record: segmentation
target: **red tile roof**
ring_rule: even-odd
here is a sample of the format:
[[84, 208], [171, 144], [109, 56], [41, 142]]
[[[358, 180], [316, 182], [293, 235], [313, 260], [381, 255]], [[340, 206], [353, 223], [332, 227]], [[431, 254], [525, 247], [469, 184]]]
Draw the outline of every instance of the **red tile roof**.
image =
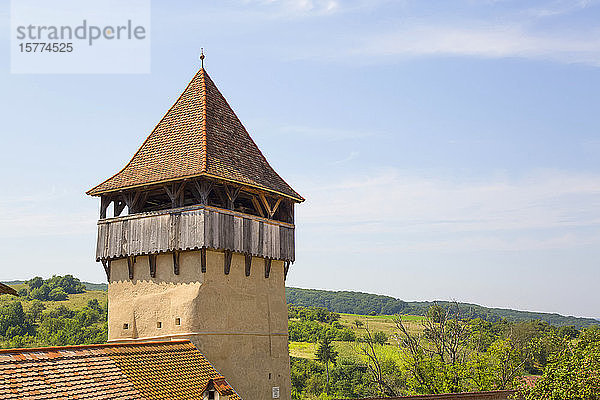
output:
[[175, 103], [168, 111], [126, 166], [118, 173], [87, 192], [91, 195], [97, 195], [129, 188], [194, 177], [207, 176], [250, 186], [279, 194], [297, 201], [305, 200], [287, 184], [271, 167], [227, 102], [203, 68], [198, 72]]
[[18, 296], [18, 294], [15, 289], [1, 283], [0, 284], [0, 294], [10, 294], [16, 296]]
[[0, 398], [4, 400], [47, 399], [166, 400], [182, 400], [201, 399], [205, 388], [212, 379], [219, 382], [220, 391], [229, 393], [230, 399], [240, 400], [238, 396], [221, 375], [188, 340], [164, 342], [139, 342], [133, 343], [29, 349], [0, 350]]

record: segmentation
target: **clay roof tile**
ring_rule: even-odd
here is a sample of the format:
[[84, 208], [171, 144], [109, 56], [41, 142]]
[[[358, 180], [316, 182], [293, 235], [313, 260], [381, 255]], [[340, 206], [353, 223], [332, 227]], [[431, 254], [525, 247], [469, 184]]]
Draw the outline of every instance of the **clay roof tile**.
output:
[[198, 71], [175, 103], [156, 126], [126, 166], [116, 174], [87, 192], [90, 195], [99, 195], [130, 188], [196, 177], [205, 176], [237, 183], [276, 193], [300, 202], [305, 200], [287, 184], [271, 167], [221, 93], [203, 68]]

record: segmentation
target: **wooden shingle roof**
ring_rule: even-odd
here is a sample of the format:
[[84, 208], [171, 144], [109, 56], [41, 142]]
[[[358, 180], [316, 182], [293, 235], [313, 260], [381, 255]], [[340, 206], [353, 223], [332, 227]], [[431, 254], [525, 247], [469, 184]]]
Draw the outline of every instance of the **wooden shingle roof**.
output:
[[225, 99], [202, 67], [190, 82], [184, 91], [147, 138], [128, 164], [119, 172], [102, 183], [88, 191], [88, 195], [97, 195], [147, 185], [203, 176], [220, 179], [253, 187], [282, 195], [297, 201], [305, 200], [287, 184], [271, 167]]
[[231, 400], [239, 400], [240, 398], [221, 375], [188, 340], [164, 342], [138, 342], [134, 343], [28, 349], [0, 350], [0, 398], [4, 400], [48, 399], [147, 400], [201, 400], [204, 390], [211, 380], [221, 382], [220, 390], [230, 395]]

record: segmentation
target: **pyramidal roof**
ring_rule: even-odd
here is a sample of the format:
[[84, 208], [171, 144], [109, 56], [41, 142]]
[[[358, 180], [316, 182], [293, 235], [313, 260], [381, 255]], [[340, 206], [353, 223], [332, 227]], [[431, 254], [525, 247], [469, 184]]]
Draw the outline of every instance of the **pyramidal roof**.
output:
[[287, 184], [271, 167], [225, 99], [202, 67], [190, 82], [182, 94], [164, 116], [126, 166], [116, 174], [87, 192], [90, 195], [98, 195], [130, 188], [195, 177], [205, 176], [250, 186], [279, 194], [297, 201], [305, 200]]

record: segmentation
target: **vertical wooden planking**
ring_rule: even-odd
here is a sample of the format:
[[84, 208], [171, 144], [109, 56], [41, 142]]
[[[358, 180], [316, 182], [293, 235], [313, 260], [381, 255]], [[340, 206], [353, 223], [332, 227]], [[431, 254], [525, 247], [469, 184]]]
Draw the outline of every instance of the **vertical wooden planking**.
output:
[[250, 253], [256, 256], [280, 260], [294, 261], [294, 228], [253, 218], [210, 209], [197, 209], [188, 211], [141, 216], [137, 218], [126, 218], [104, 221], [98, 225], [98, 238], [95, 255], [99, 259], [118, 258], [126, 256], [194, 249], [205, 247], [221, 250], [228, 250], [240, 253]]
[[234, 245], [233, 247], [234, 251], [241, 253], [245, 252], [243, 244], [243, 218], [235, 215], [234, 220], [234, 227], [233, 231], [234, 241]]
[[251, 220], [248, 218], [242, 218], [243, 222], [242, 230], [243, 252], [246, 253], [251, 253], [252, 251], [251, 232]]

